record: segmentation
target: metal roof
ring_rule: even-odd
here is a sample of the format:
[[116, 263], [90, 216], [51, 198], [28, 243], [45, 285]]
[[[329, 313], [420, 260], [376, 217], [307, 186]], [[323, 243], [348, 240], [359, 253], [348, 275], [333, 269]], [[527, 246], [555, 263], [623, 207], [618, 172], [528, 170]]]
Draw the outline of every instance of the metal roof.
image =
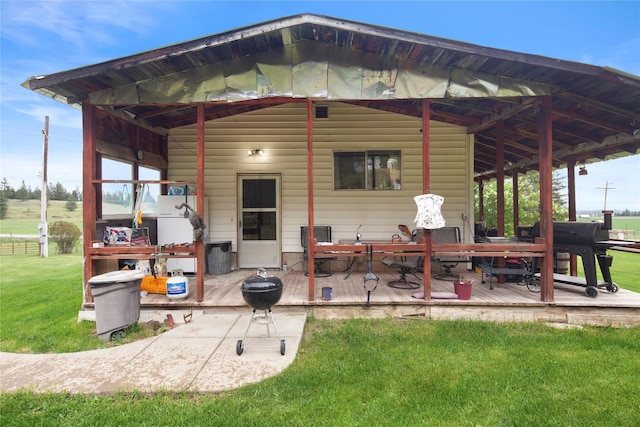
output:
[[108, 110], [155, 128], [169, 129], [195, 123], [195, 102], [205, 102], [205, 118], [210, 120], [307, 98], [340, 101], [417, 117], [421, 116], [421, 98], [431, 99], [431, 119], [467, 127], [475, 136], [475, 171], [477, 179], [495, 177], [496, 139], [495, 122], [503, 119], [505, 142], [505, 170], [522, 172], [537, 168], [538, 147], [536, 113], [540, 95], [551, 95], [553, 108], [553, 159], [555, 167], [561, 167], [570, 160], [587, 163], [640, 153], [640, 77], [609, 68], [486, 47], [415, 33], [317, 15], [303, 14], [270, 21], [105, 62], [45, 76], [31, 77], [23, 86], [65, 103], [78, 105], [87, 100]]

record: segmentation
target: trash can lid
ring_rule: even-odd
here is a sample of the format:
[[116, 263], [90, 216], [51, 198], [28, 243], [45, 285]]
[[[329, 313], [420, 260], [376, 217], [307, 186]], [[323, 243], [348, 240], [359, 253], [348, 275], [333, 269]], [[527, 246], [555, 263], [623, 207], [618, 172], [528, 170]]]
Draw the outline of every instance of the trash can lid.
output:
[[102, 285], [106, 284], [113, 283], [127, 282], [135, 280], [142, 279], [145, 273], [141, 270], [117, 270], [92, 277], [88, 282], [91, 285]]
[[221, 241], [209, 241], [208, 240], [207, 245], [216, 246], [228, 245], [232, 243], [232, 241], [228, 240], [224, 241], [220, 240]]

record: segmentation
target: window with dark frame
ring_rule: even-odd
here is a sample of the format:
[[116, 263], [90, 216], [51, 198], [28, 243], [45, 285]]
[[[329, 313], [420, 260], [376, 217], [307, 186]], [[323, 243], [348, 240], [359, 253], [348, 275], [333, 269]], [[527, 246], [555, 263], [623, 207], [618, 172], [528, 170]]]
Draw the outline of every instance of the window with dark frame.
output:
[[401, 150], [367, 150], [365, 151], [334, 151], [334, 190], [401, 190]]

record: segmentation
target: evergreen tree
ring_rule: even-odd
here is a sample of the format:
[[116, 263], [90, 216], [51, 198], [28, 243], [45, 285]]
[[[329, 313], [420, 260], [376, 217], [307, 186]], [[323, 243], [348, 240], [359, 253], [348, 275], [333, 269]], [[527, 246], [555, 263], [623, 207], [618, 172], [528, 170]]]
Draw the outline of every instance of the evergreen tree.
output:
[[60, 182], [56, 182], [56, 184], [50, 183], [48, 192], [50, 200], [59, 200], [64, 201], [68, 199], [69, 194], [62, 184]]
[[66, 210], [71, 212], [76, 210], [77, 208], [77, 201], [73, 199], [74, 198], [70, 196], [67, 201], [65, 205], [65, 208]]
[[15, 198], [22, 201], [25, 201], [29, 199], [29, 195], [30, 191], [27, 187], [24, 180], [23, 180], [21, 185], [19, 189], [15, 192]]
[[15, 198], [15, 191], [8, 181], [9, 180], [5, 177], [0, 184], [1, 188], [2, 191], [6, 199], [11, 199]]
[[6, 216], [9, 208], [8, 204], [8, 200], [5, 196], [3, 191], [1, 192], [0, 193], [0, 219], [4, 219]]

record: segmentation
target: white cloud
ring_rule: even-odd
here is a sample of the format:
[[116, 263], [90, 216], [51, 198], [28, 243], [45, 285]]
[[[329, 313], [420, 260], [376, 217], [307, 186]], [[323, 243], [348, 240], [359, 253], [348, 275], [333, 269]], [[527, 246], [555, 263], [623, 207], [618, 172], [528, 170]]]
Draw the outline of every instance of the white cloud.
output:
[[150, 14], [143, 13], [145, 9], [157, 6], [151, 3], [136, 1], [47, 1], [10, 1], [4, 2], [3, 15], [3, 32], [5, 36], [13, 39], [25, 45], [36, 45], [40, 40], [39, 32], [47, 33], [84, 50], [87, 44], [111, 44], [119, 41], [112, 37], [113, 29], [126, 30], [136, 34], [145, 34], [153, 25], [153, 21], [149, 18]]
[[56, 105], [53, 101], [46, 104], [42, 102], [41, 103], [33, 102], [35, 103], [23, 104], [16, 108], [17, 113], [18, 112], [34, 118], [37, 120], [44, 122], [44, 117], [49, 116], [51, 125], [73, 129], [81, 131], [82, 127], [82, 116], [79, 110], [60, 104]]

